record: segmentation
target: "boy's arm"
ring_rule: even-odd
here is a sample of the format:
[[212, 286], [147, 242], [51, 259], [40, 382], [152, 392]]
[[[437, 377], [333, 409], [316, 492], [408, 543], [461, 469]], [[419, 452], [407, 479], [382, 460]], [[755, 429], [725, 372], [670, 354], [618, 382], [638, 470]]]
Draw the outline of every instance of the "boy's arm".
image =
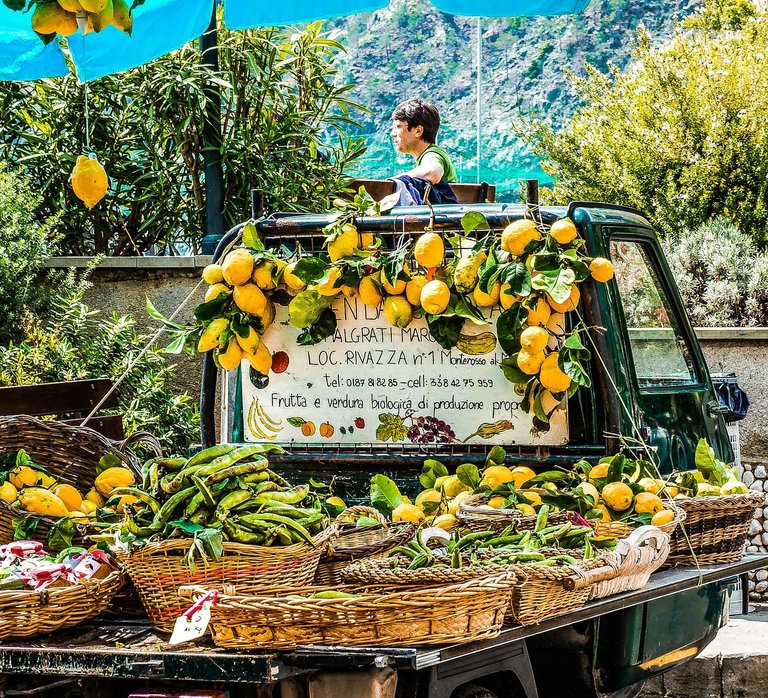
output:
[[425, 155], [421, 163], [412, 169], [404, 173], [406, 175], [423, 179], [429, 181], [433, 184], [437, 184], [442, 180], [444, 173], [444, 169], [441, 161], [434, 153], [430, 152]]

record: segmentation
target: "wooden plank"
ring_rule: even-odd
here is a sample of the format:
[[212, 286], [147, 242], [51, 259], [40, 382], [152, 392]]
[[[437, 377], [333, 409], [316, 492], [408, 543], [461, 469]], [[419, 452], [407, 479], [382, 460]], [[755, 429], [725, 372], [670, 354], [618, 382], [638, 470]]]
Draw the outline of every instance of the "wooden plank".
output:
[[[107, 378], [91, 379], [26, 386], [15, 386], [0, 388], [0, 416], [26, 414], [34, 416], [47, 415], [60, 415], [70, 413], [89, 413], [107, 393], [112, 386], [112, 381]], [[117, 396], [113, 393], [102, 407], [107, 408], [114, 408], [118, 406]]]

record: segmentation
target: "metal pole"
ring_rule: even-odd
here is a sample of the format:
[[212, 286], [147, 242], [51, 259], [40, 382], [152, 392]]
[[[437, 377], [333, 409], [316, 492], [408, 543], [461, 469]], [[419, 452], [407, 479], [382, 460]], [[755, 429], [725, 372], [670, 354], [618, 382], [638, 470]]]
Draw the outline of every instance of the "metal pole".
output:
[[[221, 98], [220, 87], [208, 81], [204, 89], [206, 97], [205, 117], [202, 135], [204, 166], [206, 217], [206, 234], [203, 238], [201, 248], [202, 254], [212, 254], [224, 233], [223, 198], [223, 170], [221, 162]], [[200, 39], [202, 55], [201, 64], [216, 72], [219, 68], [219, 59], [217, 39], [217, 22], [216, 5], [215, 3], [210, 25]]]
[[482, 34], [481, 17], [477, 16], [476, 56], [477, 69], [476, 80], [476, 177], [477, 184], [481, 182], [481, 163], [482, 149], [481, 142], [482, 132], [481, 119], [482, 97], [481, 75], [482, 55]]

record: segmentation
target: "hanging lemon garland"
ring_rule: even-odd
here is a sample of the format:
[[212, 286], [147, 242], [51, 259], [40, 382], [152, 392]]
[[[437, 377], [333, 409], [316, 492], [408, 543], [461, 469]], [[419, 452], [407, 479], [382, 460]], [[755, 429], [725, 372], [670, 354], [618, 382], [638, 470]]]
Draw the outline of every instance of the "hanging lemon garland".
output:
[[[275, 318], [274, 301], [288, 302], [290, 323], [299, 328], [298, 344], [315, 344], [334, 334], [337, 319], [330, 306], [338, 295], [358, 296], [364, 305], [380, 309], [389, 324], [403, 329], [416, 317], [424, 317], [432, 337], [444, 349], [456, 347], [465, 354], [491, 353], [498, 345], [504, 354], [500, 369], [522, 397], [521, 409], [533, 413], [540, 428], [545, 428], [555, 410], [581, 387], [591, 387], [587, 366], [591, 356], [578, 335], [586, 329], [580, 320], [567, 332], [565, 315], [576, 310], [580, 297], [579, 285], [589, 278], [602, 284], [613, 278], [613, 265], [607, 258], [586, 256], [576, 226], [568, 217], [554, 222], [550, 227], [528, 216], [510, 223], [500, 234], [492, 230], [481, 212], [468, 212], [461, 220], [466, 236], [443, 237], [429, 228], [411, 244], [409, 239], [393, 250], [386, 250], [381, 238], [356, 230], [354, 216], [380, 213], [368, 195], [363, 192], [351, 202], [337, 200], [335, 218], [325, 229], [327, 254], [311, 255], [297, 249], [289, 259], [276, 250], [265, 249], [252, 223], [245, 226], [242, 246], [230, 251], [219, 265], [209, 265], [202, 274], [209, 286], [204, 303], [195, 309], [195, 328], [177, 327], [176, 350], [212, 351], [217, 365], [230, 371], [246, 358], [257, 373], [268, 374], [273, 356], [260, 338]], [[465, 324], [490, 325], [489, 311], [497, 305], [501, 310], [495, 318], [495, 332], [465, 333]], [[453, 255], [446, 255], [446, 241], [453, 247]]]

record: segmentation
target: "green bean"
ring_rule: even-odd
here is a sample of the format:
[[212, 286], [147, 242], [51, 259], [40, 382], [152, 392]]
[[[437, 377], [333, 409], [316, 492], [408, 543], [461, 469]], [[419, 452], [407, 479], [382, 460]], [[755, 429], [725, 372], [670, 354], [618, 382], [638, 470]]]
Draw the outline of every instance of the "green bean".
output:
[[129, 495], [135, 496], [141, 502], [148, 505], [155, 514], [160, 511], [160, 503], [153, 497], [139, 488], [135, 487], [120, 487], [112, 490], [110, 496], [110, 500], [113, 498], [118, 496]]
[[283, 525], [286, 529], [293, 531], [299, 535], [304, 541], [309, 543], [314, 546], [314, 542], [311, 535], [309, 533], [305, 528], [292, 519], [277, 514], [261, 513], [251, 515], [254, 520], [261, 520]]
[[268, 464], [266, 459], [262, 459], [258, 462], [252, 462], [244, 463], [228, 466], [206, 476], [204, 481], [208, 484], [213, 484], [229, 477], [235, 477], [257, 473], [266, 469]]
[[200, 451], [187, 460], [184, 469], [209, 463], [216, 458], [227, 454], [236, 449], [236, 446], [232, 444], [218, 444]]
[[190, 499], [197, 492], [197, 488], [193, 486], [180, 491], [174, 494], [166, 501], [155, 515], [152, 526], [165, 526], [176, 508], [176, 507]]
[[249, 490], [236, 490], [228, 493], [220, 500], [216, 506], [216, 513], [217, 517], [229, 512], [230, 509], [252, 498], [252, 494]]

